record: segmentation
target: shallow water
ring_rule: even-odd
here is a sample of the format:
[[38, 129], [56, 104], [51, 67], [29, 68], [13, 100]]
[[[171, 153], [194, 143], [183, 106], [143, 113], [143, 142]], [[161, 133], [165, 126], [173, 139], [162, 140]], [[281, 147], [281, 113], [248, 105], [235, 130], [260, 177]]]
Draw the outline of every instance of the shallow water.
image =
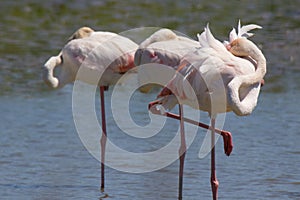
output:
[[[127, 173], [110, 168], [106, 169], [106, 188], [104, 193], [100, 193], [100, 164], [83, 146], [76, 131], [72, 114], [72, 84], [58, 90], [51, 90], [41, 81], [40, 66], [52, 55], [57, 54], [71, 33], [80, 26], [87, 25], [95, 29], [119, 32], [132, 28], [147, 26], [169, 27], [194, 37], [209, 22], [214, 35], [221, 40], [226, 38], [239, 17], [245, 23], [257, 23], [264, 27], [253, 39], [262, 49], [268, 61], [268, 73], [265, 80], [266, 84], [262, 89], [257, 108], [251, 116], [241, 118], [227, 113], [224, 129], [229, 130], [233, 133], [234, 150], [230, 157], [224, 156], [222, 140], [217, 142], [217, 175], [220, 183], [219, 194], [220, 199], [300, 199], [299, 187], [300, 183], [300, 146], [299, 118], [300, 108], [298, 104], [300, 87], [299, 74], [299, 51], [300, 13], [298, 9], [300, 5], [297, 1], [229, 1], [200, 1], [134, 1], [89, 1], [84, 3], [76, 0], [65, 2], [60, 0], [44, 2], [27, 0], [18, 2], [14, 1], [2, 1], [0, 8], [1, 43], [0, 48], [0, 109], [1, 113], [0, 134], [0, 191], [1, 199], [98, 199], [108, 193], [108, 199], [177, 199], [178, 160], [158, 171], [138, 174]], [[198, 152], [206, 131], [199, 130], [187, 153], [184, 180], [184, 199], [211, 199], [209, 178], [210, 172], [210, 161], [209, 156], [199, 160]], [[163, 146], [173, 138], [178, 128], [178, 122], [169, 119], [161, 134], [145, 139], [138, 139], [124, 134], [115, 124], [108, 104], [108, 132], [112, 140], [122, 148], [135, 152], [148, 152]], [[144, 94], [135, 93], [130, 102], [130, 110], [133, 120], [139, 125], [146, 125], [150, 121], [146, 108], [147, 103], [155, 98], [156, 93]], [[201, 112], [201, 121], [208, 121], [207, 114]], [[99, 109], [98, 98], [95, 105]], [[113, 93], [111, 88], [106, 94]], [[105, 97], [109, 103], [109, 95]], [[135, 164], [128, 161], [129, 166]]]

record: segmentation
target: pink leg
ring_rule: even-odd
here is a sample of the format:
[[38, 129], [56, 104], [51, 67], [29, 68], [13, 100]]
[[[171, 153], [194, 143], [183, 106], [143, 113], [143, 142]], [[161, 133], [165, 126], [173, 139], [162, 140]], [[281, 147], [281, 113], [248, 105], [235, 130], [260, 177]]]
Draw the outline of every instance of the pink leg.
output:
[[[224, 144], [224, 151], [227, 156], [229, 156], [231, 153], [233, 148], [232, 137], [230, 132], [218, 129], [215, 128], [214, 131], [219, 134], [222, 135]], [[203, 123], [199, 122], [197, 122], [188, 118], [183, 118], [184, 121], [195, 125], [206, 129], [212, 130], [212, 127], [209, 126]], [[178, 119], [179, 121], [179, 116], [169, 112], [166, 112], [165, 114], [166, 116], [174, 119]]]
[[100, 141], [101, 147], [101, 188], [100, 188], [102, 192], [104, 191], [105, 179], [104, 175], [105, 165], [105, 150], [107, 137], [106, 126], [105, 109], [104, 95], [104, 91], [108, 89], [104, 86], [100, 86], [100, 94], [101, 106], [101, 110], [102, 128], [102, 136]]
[[215, 118], [212, 118], [211, 121], [211, 128], [212, 126], [211, 133], [211, 148], [212, 146], [211, 155], [211, 184], [212, 190], [213, 200], [217, 200], [218, 198], [218, 193], [217, 195], [219, 183], [216, 176], [215, 161]]
[[179, 184], [178, 195], [178, 199], [181, 200], [182, 198], [183, 182], [183, 178], [184, 162], [186, 150], [186, 143], [185, 138], [184, 125], [183, 110], [183, 106], [179, 104], [179, 108], [180, 124], [180, 129], [181, 141], [181, 145], [179, 151], [180, 166], [179, 173]]
[[[230, 132], [222, 130], [216, 129], [215, 128], [215, 132], [221, 135], [222, 135], [224, 144], [224, 150], [226, 155], [229, 156], [231, 153], [233, 148], [232, 137]], [[191, 119], [185, 118], [183, 118], [184, 121], [195, 125], [203, 128], [211, 130], [213, 128], [203, 123], [195, 121]], [[160, 104], [159, 103], [159, 101], [154, 101], [149, 103], [148, 108], [153, 114], [156, 114], [161, 115], [161, 113], [156, 109], [156, 105]], [[165, 112], [165, 116], [175, 119], [180, 120], [180, 116], [169, 112]]]

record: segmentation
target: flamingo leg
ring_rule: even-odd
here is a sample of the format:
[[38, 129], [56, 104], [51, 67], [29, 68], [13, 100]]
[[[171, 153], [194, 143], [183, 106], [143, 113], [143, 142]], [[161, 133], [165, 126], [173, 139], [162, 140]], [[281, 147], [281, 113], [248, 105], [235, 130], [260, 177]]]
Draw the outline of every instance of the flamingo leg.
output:
[[106, 126], [105, 108], [104, 95], [104, 91], [108, 89], [104, 86], [100, 86], [100, 90], [101, 110], [102, 128], [102, 135], [100, 140], [101, 148], [101, 188], [100, 188], [102, 192], [104, 191], [105, 179], [105, 150], [107, 137]]
[[[224, 151], [227, 156], [228, 156], [231, 154], [233, 147], [232, 137], [230, 132], [218, 129], [214, 128], [215, 133], [222, 135], [224, 144]], [[158, 103], [158, 101], [154, 101], [149, 103], [148, 108], [153, 114], [156, 114], [166, 116], [175, 119], [180, 120], [180, 116], [170, 112], [160, 113], [160, 111], [157, 111], [155, 107]], [[195, 121], [191, 119], [183, 117], [183, 120], [188, 123], [201, 127], [207, 129], [212, 130], [212, 127], [200, 122]]]
[[179, 104], [179, 110], [180, 122], [180, 126], [181, 144], [179, 150], [179, 158], [180, 162], [179, 171], [179, 184], [178, 195], [178, 199], [180, 200], [182, 199], [183, 181], [183, 176], [184, 164], [186, 149], [186, 144], [184, 128], [184, 123], [183, 110], [183, 106]]
[[216, 176], [215, 161], [215, 118], [212, 118], [211, 121], [211, 128], [212, 126], [211, 133], [211, 149], [212, 147], [211, 154], [211, 186], [212, 190], [213, 200], [217, 200], [218, 198], [218, 193], [217, 195], [219, 183]]

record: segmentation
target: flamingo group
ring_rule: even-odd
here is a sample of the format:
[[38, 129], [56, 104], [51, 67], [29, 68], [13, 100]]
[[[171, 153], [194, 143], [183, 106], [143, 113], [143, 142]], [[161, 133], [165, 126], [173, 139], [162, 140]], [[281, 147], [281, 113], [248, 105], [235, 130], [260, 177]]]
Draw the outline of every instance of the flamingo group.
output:
[[[52, 57], [43, 65], [43, 78], [48, 85], [54, 88], [59, 88], [78, 79], [76, 74], [80, 66], [93, 50], [95, 59], [84, 65], [91, 71], [104, 71], [103, 75], [97, 84], [100, 88], [102, 121], [101, 154], [101, 189], [104, 190], [104, 174], [106, 131], [105, 118], [104, 91], [110, 85], [114, 84], [123, 73], [136, 66], [148, 63], [157, 63], [174, 68], [176, 72], [174, 76], [160, 92], [155, 100], [149, 103], [149, 110], [155, 114], [162, 114], [180, 120], [181, 144], [179, 151], [180, 160], [179, 179], [178, 199], [182, 199], [182, 193], [184, 161], [186, 149], [184, 127], [184, 122], [192, 123], [211, 130], [211, 179], [212, 195], [214, 200], [218, 198], [218, 182], [215, 167], [215, 133], [223, 134], [225, 154], [230, 155], [232, 148], [231, 136], [229, 132], [219, 130], [214, 127], [217, 114], [232, 111], [239, 116], [250, 115], [255, 107], [266, 70], [266, 60], [263, 54], [256, 45], [247, 38], [252, 35], [249, 31], [260, 27], [256, 25], [241, 26], [239, 21], [237, 32], [234, 28], [230, 33], [228, 42], [222, 43], [215, 39], [207, 25], [196, 41], [179, 35], [168, 29], [161, 29], [153, 34], [139, 45], [127, 38], [114, 33], [108, 32], [95, 31], [87, 27], [80, 28], [70, 37], [68, 42], [57, 56]], [[196, 109], [208, 112], [211, 119], [210, 126], [185, 118], [183, 114], [183, 103]], [[161, 106], [170, 111], [177, 103], [179, 107], [179, 115], [175, 116], [169, 112], [162, 112]], [[144, 73], [141, 69], [138, 73], [138, 79], [151, 79], [151, 74]], [[58, 75], [54, 76], [54, 68], [60, 65], [62, 69]], [[150, 87], [141, 87], [141, 92], [148, 92]]]

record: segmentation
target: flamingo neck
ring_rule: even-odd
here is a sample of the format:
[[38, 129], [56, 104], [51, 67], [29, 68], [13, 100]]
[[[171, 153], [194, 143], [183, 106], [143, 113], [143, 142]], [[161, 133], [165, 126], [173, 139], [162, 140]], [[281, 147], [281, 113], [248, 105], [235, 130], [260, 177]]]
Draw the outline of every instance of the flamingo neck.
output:
[[52, 57], [47, 61], [42, 69], [43, 69], [43, 78], [47, 85], [48, 85], [53, 88], [57, 88], [59, 84], [59, 79], [55, 77], [54, 78], [53, 72], [54, 74], [54, 69], [57, 64], [57, 63], [61, 62], [60, 60], [60, 56], [61, 55]]
[[243, 85], [247, 85], [248, 86], [256, 83], [261, 81], [265, 75], [266, 73], [266, 60], [264, 56], [261, 51], [257, 48], [250, 50], [249, 56], [253, 58], [257, 63], [257, 67], [255, 72], [250, 74], [239, 76]]
[[234, 113], [240, 116], [248, 115], [251, 114], [256, 105], [258, 95], [248, 94], [242, 101], [240, 98], [239, 91], [241, 87], [241, 86], [246, 87], [251, 87], [252, 89], [255, 87], [259, 87], [261, 81], [266, 73], [266, 60], [264, 56], [260, 50], [256, 47], [249, 50], [249, 56], [251, 56], [257, 63], [257, 68], [255, 72], [250, 74], [238, 76], [233, 79], [228, 85], [228, 102], [230, 106]]
[[49, 71], [47, 75], [47, 81], [48, 85], [52, 87], [53, 88], [57, 88], [59, 84], [59, 82], [58, 78], [54, 77], [53, 75], [53, 71]]

